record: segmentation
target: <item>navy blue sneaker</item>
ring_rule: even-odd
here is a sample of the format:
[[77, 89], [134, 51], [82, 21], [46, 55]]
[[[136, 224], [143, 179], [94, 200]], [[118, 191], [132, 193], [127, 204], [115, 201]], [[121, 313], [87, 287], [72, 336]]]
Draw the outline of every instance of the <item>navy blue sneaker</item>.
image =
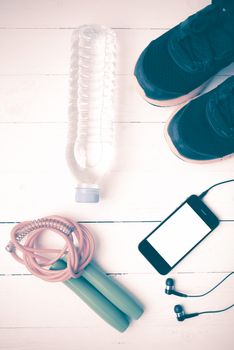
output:
[[234, 61], [234, 0], [216, 0], [210, 5], [201, 10], [170, 30], [160, 37], [149, 44], [141, 54], [136, 64], [134, 73], [144, 98], [151, 103], [160, 106], [170, 106], [185, 102], [199, 94], [205, 87], [210, 78], [220, 70]]
[[201, 162], [201, 163], [218, 160], [228, 157], [234, 154], [234, 76], [232, 76], [217, 87], [209, 92], [191, 101], [177, 112], [167, 123], [165, 129], [165, 136], [168, 143], [173, 152], [180, 158], [186, 161]]

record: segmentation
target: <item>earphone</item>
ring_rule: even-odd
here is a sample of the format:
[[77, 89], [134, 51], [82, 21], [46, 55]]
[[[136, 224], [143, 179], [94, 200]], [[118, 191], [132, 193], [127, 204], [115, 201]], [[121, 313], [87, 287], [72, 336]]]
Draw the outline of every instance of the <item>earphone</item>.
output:
[[172, 278], [168, 278], [166, 281], [166, 284], [165, 293], [169, 295], [176, 295], [182, 297], [187, 297], [187, 295], [183, 293], [178, 292], [175, 290], [175, 286], [174, 281]]
[[186, 314], [182, 305], [178, 304], [179, 305], [175, 305], [174, 310], [175, 313], [178, 321], [183, 321], [188, 318], [192, 318], [198, 316], [202, 314], [219, 313], [226, 311], [234, 306], [234, 304], [231, 305], [223, 309], [218, 310], [214, 310], [199, 312], [194, 313]]
[[[181, 297], [192, 297], [190, 298], [202, 297], [208, 294], [218, 287], [221, 284], [234, 273], [233, 271], [226, 276], [217, 284], [205, 293], [196, 295], [190, 295], [179, 292], [175, 290], [175, 284], [173, 279], [169, 277], [166, 281], [166, 284], [165, 293], [169, 295], [175, 295]], [[174, 310], [175, 313], [178, 321], [184, 321], [185, 319], [194, 317], [198, 316], [202, 314], [216, 313], [220, 313], [225, 311], [233, 307], [234, 305], [234, 304], [231, 305], [223, 309], [218, 310], [214, 310], [199, 312], [188, 314], [185, 313], [183, 306], [178, 304], [179, 305], [175, 305]]]
[[174, 310], [174, 311], [176, 314], [177, 320], [179, 321], [183, 321], [187, 318], [190, 318], [195, 317], [199, 315], [199, 313], [195, 313], [187, 314], [184, 312], [184, 310], [183, 306], [178, 304], [179, 305], [175, 305]]
[[231, 272], [226, 276], [217, 284], [209, 290], [206, 292], [202, 294], [194, 295], [189, 295], [179, 292], [175, 290], [175, 284], [173, 279], [172, 278], [168, 278], [166, 281], [166, 284], [165, 293], [169, 295], [174, 295], [182, 297], [189, 297], [191, 298], [202, 297], [208, 294], [214, 290], [220, 285], [228, 278], [233, 274], [234, 274], [234, 272]]
[[[234, 271], [232, 271], [213, 287], [211, 289], [204, 293], [196, 295], [190, 295], [176, 291], [175, 288], [175, 284], [173, 279], [169, 277], [166, 281], [166, 284], [165, 293], [169, 295], [175, 295], [177, 296], [187, 298], [185, 297], [196, 298], [202, 297], [210, 293], [214, 290], [233, 274], [234, 274]], [[214, 310], [199, 312], [188, 314], [185, 313], [183, 306], [178, 304], [179, 305], [175, 305], [174, 310], [175, 313], [178, 321], [183, 321], [188, 318], [192, 318], [198, 316], [202, 314], [219, 313], [226, 311], [234, 306], [234, 304], [231, 305], [223, 309], [218, 310]], [[231, 180], [228, 180], [217, 183], [210, 187], [199, 195], [201, 199], [206, 196], [209, 191], [215, 187], [224, 184], [234, 181], [234, 179], [229, 179]]]

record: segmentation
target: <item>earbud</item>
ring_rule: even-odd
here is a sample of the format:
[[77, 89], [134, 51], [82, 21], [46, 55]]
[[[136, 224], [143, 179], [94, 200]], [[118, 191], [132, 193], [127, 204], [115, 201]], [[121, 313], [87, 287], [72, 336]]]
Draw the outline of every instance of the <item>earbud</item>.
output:
[[[234, 271], [232, 271], [213, 287], [211, 289], [204, 293], [195, 295], [189, 295], [178, 292], [175, 289], [175, 284], [173, 279], [169, 277], [166, 281], [166, 284], [165, 293], [169, 295], [173, 294], [182, 297], [192, 297], [190, 298], [198, 297], [202, 297], [210, 293], [214, 290], [220, 285], [228, 278], [232, 275], [234, 274]], [[234, 304], [231, 304], [231, 305], [223, 309], [205, 311], [188, 314], [186, 314], [182, 305], [175, 305], [174, 310], [175, 313], [178, 321], [183, 321], [187, 318], [190, 318], [195, 317], [202, 314], [212, 314], [217, 313], [224, 312], [228, 310], [233, 307], [234, 307]]]
[[171, 278], [169, 278], [166, 280], [166, 284], [165, 293], [170, 295], [170, 293], [171, 295], [174, 287], [174, 280]]
[[187, 295], [183, 293], [178, 292], [175, 290], [175, 286], [174, 281], [172, 278], [168, 278], [166, 281], [166, 284], [165, 293], [169, 295], [176, 295], [182, 297], [187, 297]]
[[184, 321], [185, 319], [195, 317], [199, 315], [199, 313], [197, 313], [185, 314], [184, 309], [182, 306], [183, 305], [175, 305], [174, 310], [174, 311], [176, 314], [177, 320], [180, 321]]

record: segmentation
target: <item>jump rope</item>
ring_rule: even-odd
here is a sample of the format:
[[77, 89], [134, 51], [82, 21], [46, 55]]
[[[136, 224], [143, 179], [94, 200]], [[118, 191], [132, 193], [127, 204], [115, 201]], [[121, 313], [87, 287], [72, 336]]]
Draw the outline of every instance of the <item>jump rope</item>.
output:
[[[6, 248], [17, 261], [25, 265], [32, 274], [46, 281], [53, 282], [62, 282], [75, 292], [84, 301], [100, 316], [113, 327], [122, 332], [129, 326], [130, 319], [137, 319], [143, 314], [143, 309], [138, 302], [101, 270], [95, 263], [91, 262], [94, 254], [94, 238], [87, 228], [83, 225], [59, 216], [50, 216], [38, 220], [22, 222], [16, 225], [11, 232], [11, 239]], [[64, 239], [64, 246], [60, 249], [41, 248], [37, 247], [40, 236], [48, 230], [52, 231]], [[48, 255], [54, 256], [48, 259]]]
[[[11, 232], [11, 240], [6, 248], [18, 262], [24, 264], [29, 271], [34, 275], [46, 281], [53, 282], [62, 282], [68, 279], [80, 277], [84, 269], [92, 260], [94, 252], [94, 241], [93, 237], [86, 227], [73, 221], [57, 216], [50, 216], [38, 220], [22, 222], [15, 226]], [[54, 232], [64, 239], [65, 243], [64, 247], [62, 249], [36, 248], [36, 243], [43, 232], [48, 229]], [[54, 265], [57, 260], [61, 259], [65, 254], [67, 258], [67, 264], [66, 268], [60, 271], [53, 270], [48, 270], [47, 268]], [[49, 259], [43, 255], [53, 254], [55, 258]], [[17, 254], [17, 250], [22, 253], [22, 258]], [[24, 245], [20, 242], [25, 238]], [[77, 249], [77, 244], [79, 245], [79, 249]]]

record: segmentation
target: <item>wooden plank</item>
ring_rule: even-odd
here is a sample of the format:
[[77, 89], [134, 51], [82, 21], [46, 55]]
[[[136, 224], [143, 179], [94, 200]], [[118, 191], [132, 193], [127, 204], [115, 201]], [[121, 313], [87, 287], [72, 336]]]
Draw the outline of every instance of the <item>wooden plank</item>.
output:
[[[36, 278], [32, 276], [26, 276], [16, 277], [9, 276], [1, 278], [1, 312], [2, 316], [0, 320], [1, 328], [34, 327], [50, 328], [59, 327], [76, 327], [105, 328], [103, 322], [67, 287], [61, 283], [49, 283]], [[173, 296], [169, 296], [164, 293], [165, 285], [165, 276], [158, 279], [156, 275], [138, 274], [128, 275], [111, 276], [117, 283], [125, 288], [134, 295], [137, 300], [144, 305], [145, 312], [139, 320], [132, 322], [132, 328], [138, 328], [142, 322], [146, 328], [151, 325], [160, 324], [165, 327], [167, 326], [177, 326], [173, 309], [174, 304], [182, 302], [180, 298]], [[187, 312], [208, 310], [211, 309], [215, 310], [230, 305], [233, 301], [233, 295], [232, 291], [233, 281], [233, 277], [230, 277], [214, 292], [206, 298], [189, 300], [183, 301]], [[208, 290], [226, 276], [226, 274], [205, 274], [196, 273], [192, 274], [174, 275], [178, 290], [190, 293], [200, 292]], [[216, 327], [224, 321], [225, 326], [233, 317], [232, 310], [223, 315], [205, 316], [193, 320], [194, 327], [200, 323], [200, 326], [210, 318], [210, 325]], [[11, 304], [6, 308], [4, 301], [6, 297], [11, 300]], [[32, 311], [38, 317], [32, 317]], [[107, 333], [109, 328], [106, 326]], [[47, 310], [45, 318], [45, 309]]]
[[[0, 123], [49, 123], [65, 123], [68, 121], [69, 87], [69, 81], [68, 76], [58, 75], [16, 76], [8, 75], [6, 76], [1, 76], [0, 83], [0, 98], [1, 102], [0, 109]], [[116, 86], [114, 102], [115, 114], [115, 123], [136, 122], [165, 122], [178, 107], [160, 108], [152, 105], [146, 102], [139, 93], [133, 77], [129, 75], [117, 75], [116, 80]], [[204, 92], [214, 88], [227, 78], [226, 76], [216, 76], [211, 82]]]
[[[2, 164], [1, 175], [0, 194], [2, 201], [1, 213], [2, 221], [16, 221], [38, 217], [58, 212], [78, 217], [82, 220], [138, 220], [160, 220], [173, 210], [188, 196], [193, 193], [200, 193], [213, 184], [233, 177], [233, 157], [222, 162], [222, 168], [220, 162], [200, 165], [185, 162], [176, 157], [169, 149], [164, 139], [163, 132], [163, 124], [155, 123], [131, 123], [116, 125], [116, 156], [111, 170], [101, 185], [101, 194], [102, 198], [99, 204], [79, 204], [74, 201], [75, 188], [77, 184], [70, 173], [65, 160], [66, 134], [66, 126], [50, 124], [17, 124], [13, 125], [5, 124], [0, 125], [0, 159]], [[233, 211], [232, 184], [228, 184], [222, 187], [214, 189], [206, 200], [221, 219], [233, 219]]]
[[[0, 98], [1, 102], [0, 111], [0, 123], [35, 123], [48, 122], [59, 123], [68, 121], [69, 87], [68, 76], [53, 76], [42, 75], [38, 76], [1, 76], [0, 83]], [[115, 122], [142, 121], [150, 121], [161, 122], [166, 120], [174, 108], [164, 109], [158, 109], [147, 103], [140, 97], [134, 84], [132, 76], [118, 75], [116, 83], [115, 104]]]
[[[68, 74], [69, 70], [70, 50], [70, 42], [72, 29], [23, 29], [19, 30], [15, 29], [0, 29], [1, 54], [0, 59], [0, 74], [4, 75], [9, 74], [19, 75], [52, 74]], [[136, 29], [130, 30], [125, 29], [116, 31], [118, 43], [117, 70], [117, 74], [133, 74], [135, 64], [142, 50], [153, 40], [163, 34], [166, 30], [148, 29]], [[219, 74], [233, 74], [234, 64]]]
[[[12, 349], [35, 350], [45, 349], [56, 350], [62, 350], [68, 346], [70, 350], [76, 350], [78, 346], [80, 350], [89, 350], [94, 347], [97, 350], [111, 349], [116, 350], [120, 348], [125, 350], [134, 349], [139, 350], [144, 347], [148, 350], [154, 350], [157, 348], [164, 349], [168, 349], [174, 346], [182, 350], [202, 348], [205, 344], [207, 350], [220, 350], [220, 343], [227, 350], [232, 350], [233, 337], [232, 332], [232, 324], [233, 320], [229, 316], [227, 324], [220, 323], [207, 327], [208, 319], [204, 325], [199, 324], [200, 319], [196, 320], [188, 321], [182, 325], [181, 324], [162, 326], [161, 323], [154, 323], [146, 326], [143, 322], [137, 327], [133, 326], [123, 334], [117, 334], [114, 330], [107, 332], [106, 327], [84, 327], [78, 328], [74, 327], [70, 328], [65, 327], [61, 328], [38, 328], [34, 329], [30, 328], [4, 329], [0, 331], [1, 340], [5, 347]], [[219, 316], [223, 321], [226, 316]]]
[[84, 1], [80, 0], [62, 0], [58, 1], [54, 0], [42, 0], [38, 2], [33, 2], [29, 0], [22, 0], [18, 1], [10, 0], [1, 0], [0, 5], [0, 22], [2, 28], [47, 28], [76, 27], [83, 24], [92, 23], [98, 23], [119, 28], [130, 28], [134, 27], [141, 28], [150, 28], [154, 27], [161, 28], [167, 28], [175, 25], [188, 16], [209, 4], [209, 0], [202, 0], [198, 1], [192, 0], [188, 1], [182, 0], [179, 3], [175, 0], [157, 1], [149, 0], [137, 3], [133, 0], [128, 0], [127, 5], [125, 0], [116, 1], [112, 0], [108, 1], [104, 0], [100, 0], [93, 7], [93, 0]]
[[[111, 348], [116, 349], [120, 346], [125, 349], [140, 349], [144, 347], [151, 350], [158, 348], [168, 349], [172, 343], [177, 347], [194, 350], [207, 344], [206, 349], [220, 349], [220, 341], [229, 350], [234, 339], [232, 334], [233, 310], [217, 315], [202, 315], [196, 318], [181, 323], [177, 322], [173, 310], [174, 305], [181, 299], [171, 296], [164, 295], [165, 278], [160, 280], [154, 275], [136, 275], [124, 275], [116, 277], [119, 283], [124, 284], [144, 304], [145, 312], [139, 320], [132, 322], [128, 330], [122, 334], [118, 333], [99, 318], [73, 293], [67, 288], [61, 284], [52, 284], [44, 282], [29, 276], [19, 277], [5, 277], [0, 279], [1, 307], [0, 329], [1, 343], [6, 348], [14, 348], [31, 349], [62, 349], [69, 344], [69, 349], [76, 349], [78, 344], [80, 349], [104, 349]], [[230, 279], [208, 298], [184, 302], [184, 306], [187, 312], [203, 311], [225, 307], [233, 302], [233, 280]], [[181, 290], [191, 292], [206, 290], [219, 281], [225, 275], [219, 274], [187, 274], [182, 276], [177, 276], [177, 285]], [[7, 305], [3, 300], [11, 300]], [[78, 338], [73, 335], [78, 334]]]
[[[140, 241], [154, 229], [160, 222], [156, 222], [146, 223], [138, 222], [136, 223], [86, 223], [86, 225], [94, 235], [96, 243], [95, 259], [106, 272], [111, 273], [130, 273], [155, 274], [158, 278], [162, 278], [139, 252], [137, 247]], [[233, 267], [233, 258], [232, 249], [234, 242], [233, 231], [234, 225], [234, 221], [223, 223], [213, 232], [176, 267], [172, 272], [180, 274], [188, 272], [225, 272], [232, 271]], [[15, 261], [4, 249], [10, 239], [10, 234], [13, 224], [0, 224], [0, 245], [2, 249], [0, 253], [0, 274], [4, 275], [13, 274], [29, 274], [28, 270], [22, 265]], [[57, 246], [62, 244], [54, 236], [47, 236], [43, 239], [44, 245]]]

